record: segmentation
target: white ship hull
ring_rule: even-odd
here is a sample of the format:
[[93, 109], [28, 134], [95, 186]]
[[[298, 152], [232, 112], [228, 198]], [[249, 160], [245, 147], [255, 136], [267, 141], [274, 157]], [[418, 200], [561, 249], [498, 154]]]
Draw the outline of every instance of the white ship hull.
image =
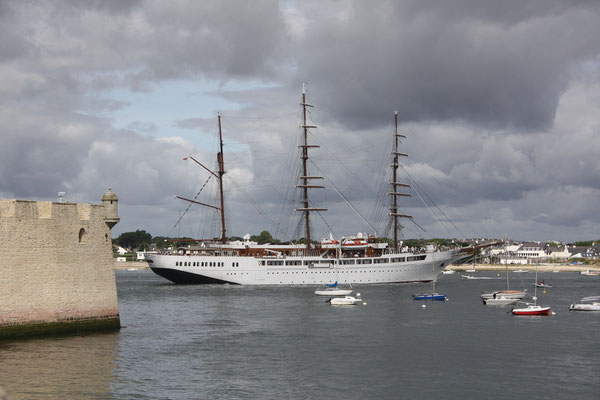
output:
[[[341, 284], [360, 284], [430, 282], [434, 271], [436, 277], [450, 263], [465, 256], [457, 251], [445, 251], [436, 253], [416, 254], [406, 253], [385, 255], [380, 257], [350, 258], [335, 259], [318, 257], [308, 257], [262, 258], [234, 256], [178, 255], [147, 255], [146, 257], [153, 272], [175, 283], [182, 284], [222, 284], [259, 285], [311, 285], [337, 282]], [[405, 260], [400, 262], [392, 262], [393, 259]]]

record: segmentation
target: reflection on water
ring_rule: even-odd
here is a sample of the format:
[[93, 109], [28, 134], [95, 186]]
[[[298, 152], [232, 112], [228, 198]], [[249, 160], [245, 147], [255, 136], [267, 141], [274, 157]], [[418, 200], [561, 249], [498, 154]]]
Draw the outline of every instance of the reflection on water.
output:
[[0, 342], [0, 384], [16, 399], [73, 399], [108, 398], [119, 334], [115, 332], [75, 336], [70, 336]]

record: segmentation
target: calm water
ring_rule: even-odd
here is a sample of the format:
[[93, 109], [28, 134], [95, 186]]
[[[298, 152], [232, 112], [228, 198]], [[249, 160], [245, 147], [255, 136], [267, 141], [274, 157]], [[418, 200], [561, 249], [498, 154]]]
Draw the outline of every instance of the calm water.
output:
[[[114, 333], [8, 342], [0, 342], [0, 383], [18, 399], [319, 399], [323, 398], [366, 399], [504, 399], [508, 398], [595, 399], [600, 391], [600, 313], [568, 312], [568, 305], [576, 298], [600, 293], [600, 277], [587, 277], [572, 273], [549, 273], [539, 278], [555, 285], [545, 293], [538, 291], [539, 303], [552, 306], [557, 315], [549, 317], [515, 317], [507, 313], [511, 308], [485, 306], [479, 301], [480, 290], [504, 289], [504, 277], [491, 272], [474, 274], [495, 279], [465, 280], [458, 275], [443, 275], [437, 285], [439, 292], [448, 294], [450, 301], [443, 303], [412, 302], [410, 294], [427, 289], [429, 285], [398, 285], [364, 286], [357, 289], [368, 304], [354, 307], [332, 307], [314, 294], [312, 287], [267, 288], [226, 286], [175, 286], [147, 271], [117, 271], [117, 277], [122, 330]], [[518, 274], [512, 274], [511, 287], [523, 287]], [[524, 284], [530, 286], [534, 274], [521, 274]]]

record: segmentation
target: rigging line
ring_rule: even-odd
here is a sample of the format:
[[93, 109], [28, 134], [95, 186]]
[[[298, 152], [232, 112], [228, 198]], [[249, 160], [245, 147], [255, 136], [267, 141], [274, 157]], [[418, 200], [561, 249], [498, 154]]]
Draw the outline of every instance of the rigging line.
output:
[[409, 175], [407, 171], [405, 171], [406, 175], [409, 176], [411, 180], [412, 180], [416, 187], [419, 187], [421, 192], [422, 192], [436, 208], [445, 218], [459, 233], [463, 237], [461, 238], [466, 239], [466, 236], [454, 223], [429, 195], [425, 190], [421, 184], [417, 182], [414, 178], [410, 177]]
[[[411, 178], [415, 184], [421, 188], [421, 190], [424, 194], [429, 200], [455, 229], [461, 234], [464, 239], [466, 239], [466, 235], [462, 232], [444, 212], [424, 189], [422, 185], [412, 178]], [[405, 173], [408, 175], [408, 172]]]
[[419, 192], [416, 188], [417, 184], [416, 183], [409, 174], [408, 174], [403, 165], [399, 165], [399, 166], [404, 172], [412, 183], [413, 183], [415, 187], [413, 188], [415, 192], [432, 215], [440, 224], [446, 232], [451, 239], [452, 235], [450, 234], [445, 226], [437, 216], [433, 212], [429, 206], [425, 201]]
[[276, 229], [277, 230], [284, 235], [284, 239], [289, 239], [289, 238], [285, 231], [276, 223], [265, 213], [262, 210], [250, 196], [240, 187], [237, 184], [232, 178], [228, 177], [226, 178], [233, 183], [237, 190], [238, 189], [246, 198], [246, 199], [250, 201], [261, 215], [267, 219]]
[[433, 235], [427, 231], [427, 230], [422, 227], [412, 219], [411, 218], [411, 222], [412, 222], [424, 232], [428, 235], [433, 238]]
[[376, 228], [363, 217], [362, 215], [352, 204], [342, 193], [328, 177], [310, 158], [309, 160], [314, 167], [323, 175], [336, 191], [342, 198], [357, 214], [377, 235], [378, 236], [380, 236]]
[[[325, 224], [329, 229], [329, 232], [332, 233], [333, 233], [333, 231], [332, 227], [328, 224], [326, 220], [323, 216], [320, 211], [316, 211], [316, 212], [321, 218]], [[310, 201], [310, 204], [314, 207], [316, 208], [312, 201]]]
[[[357, 154], [352, 151], [350, 152], [354, 153], [355, 158], [349, 161], [343, 162], [339, 159], [339, 157], [326, 146], [325, 146], [324, 142], [320, 140], [318, 136], [314, 135], [311, 131], [310, 133], [312, 137], [322, 148], [328, 152], [330, 157], [333, 158], [332, 163], [337, 163], [349, 173], [352, 174], [352, 171], [346, 166], [350, 163], [358, 163], [362, 167], [368, 170], [368, 165], [362, 160], [360, 158]], [[363, 181], [360, 177], [353, 174], [355, 179], [359, 181], [363, 185], [367, 188], [369, 188], [369, 185]]]
[[[180, 217], [173, 227], [171, 229], [172, 231], [175, 227], [179, 226], [178, 225], [184, 217], [189, 210], [193, 204], [194, 203], [190, 203], [187, 207], [180, 216]], [[193, 199], [194, 200], [196, 200], [204, 188], [212, 177], [210, 174], [208, 178]]]

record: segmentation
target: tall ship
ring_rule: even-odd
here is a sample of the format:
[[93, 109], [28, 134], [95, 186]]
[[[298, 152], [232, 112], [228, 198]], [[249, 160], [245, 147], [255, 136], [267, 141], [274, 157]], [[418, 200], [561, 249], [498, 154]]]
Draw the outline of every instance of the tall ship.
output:
[[220, 215], [221, 239], [201, 242], [199, 246], [191, 246], [184, 250], [161, 254], [147, 254], [146, 258], [152, 271], [160, 276], [178, 284], [298, 285], [338, 284], [368, 284], [391, 283], [432, 282], [447, 265], [460, 259], [468, 257], [473, 249], [441, 249], [431, 245], [424, 249], [412, 250], [402, 246], [398, 233], [401, 219], [413, 219], [399, 211], [398, 199], [410, 195], [401, 191], [411, 186], [398, 180], [399, 159], [408, 155], [399, 151], [400, 138], [406, 137], [398, 133], [398, 112], [394, 113], [394, 125], [390, 188], [391, 206], [389, 210], [394, 238], [388, 242], [381, 240], [375, 235], [361, 233], [336, 240], [331, 236], [316, 243], [311, 239], [311, 213], [328, 211], [324, 208], [314, 207], [309, 199], [310, 190], [325, 187], [318, 184], [324, 177], [311, 174], [308, 169], [309, 149], [320, 146], [308, 143], [310, 130], [317, 126], [307, 124], [307, 107], [314, 107], [306, 102], [306, 87], [302, 87], [302, 139], [300, 147], [301, 170], [296, 187], [301, 191], [301, 206], [295, 209], [301, 216], [306, 238], [305, 244], [260, 244], [250, 240], [249, 234], [240, 240], [228, 241], [226, 235], [226, 219], [223, 184], [225, 169], [223, 150], [223, 139], [220, 113], [218, 119], [220, 150], [217, 155], [218, 171], [212, 171], [197, 160], [192, 159], [215, 177], [219, 186], [219, 205], [211, 205], [176, 196], [186, 201], [215, 209]]

